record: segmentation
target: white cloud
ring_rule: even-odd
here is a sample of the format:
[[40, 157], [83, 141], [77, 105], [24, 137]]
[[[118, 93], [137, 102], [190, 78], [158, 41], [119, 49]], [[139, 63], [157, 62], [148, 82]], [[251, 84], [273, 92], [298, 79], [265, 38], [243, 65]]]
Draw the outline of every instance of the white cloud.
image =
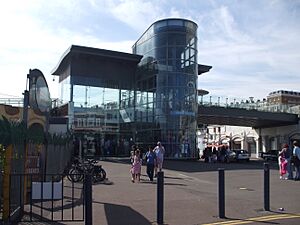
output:
[[[199, 77], [199, 86], [206, 88], [221, 95], [231, 94], [242, 95], [249, 93], [253, 93], [262, 98], [272, 91], [279, 89], [296, 90], [300, 90], [297, 80], [299, 80], [300, 60], [300, 34], [299, 25], [288, 20], [280, 21], [290, 12], [282, 10], [282, 3], [279, 8], [276, 1], [272, 6], [266, 5], [254, 11], [254, 6], [247, 5], [248, 10], [233, 14], [230, 7], [219, 6], [205, 14], [198, 17], [198, 21], [200, 34], [199, 41], [199, 62], [214, 66], [211, 73]], [[240, 27], [244, 20], [248, 22], [256, 19], [258, 12], [262, 17], [266, 14], [265, 18], [258, 22], [249, 23], [247, 27]], [[223, 89], [218, 87], [219, 82], [224, 88]], [[255, 92], [252, 91], [255, 86]]]
[[162, 18], [165, 17], [165, 13], [159, 6], [158, 1], [151, 1], [129, 0], [107, 0], [99, 2], [91, 0], [91, 4], [97, 9], [102, 11], [104, 6], [106, 13], [111, 13], [113, 17], [126, 24], [132, 28], [140, 32], [144, 31], [147, 28], [158, 18]]
[[[126, 52], [131, 52], [131, 47], [135, 40], [125, 40], [117, 43], [104, 40], [101, 39], [101, 36], [97, 37], [67, 29], [62, 26], [58, 26], [58, 29], [54, 30], [43, 26], [44, 21], [38, 20], [42, 18], [32, 16], [29, 5], [24, 4], [14, 8], [14, 1], [10, 5], [6, 5], [6, 11], [2, 8], [0, 16], [0, 25], [3, 31], [0, 37], [0, 71], [5, 77], [5, 82], [1, 82], [1, 95], [6, 94], [16, 96], [21, 96], [25, 88], [26, 80], [26, 75], [30, 69], [37, 68], [43, 72], [48, 82], [50, 89], [51, 97], [58, 97], [58, 92], [57, 81], [52, 83], [52, 76], [49, 74], [56, 65], [64, 51], [72, 44], [87, 46]], [[74, 9], [74, 5], [71, 6], [69, 1], [69, 4], [65, 3], [64, 8], [70, 7]], [[33, 4], [38, 8], [40, 6]]]
[[181, 17], [193, 20], [198, 24], [198, 53], [199, 63], [213, 66], [213, 70], [199, 78], [199, 88], [208, 88], [211, 93], [215, 92], [221, 95], [245, 95], [254, 94], [262, 98], [268, 93], [277, 89], [299, 90], [300, 52], [300, 1], [241, 1], [237, 4], [229, 4], [233, 1], [177, 1], [155, 0], [151, 1], [141, 0], [85, 0], [63, 1], [58, 0], [48, 1], [31, 0], [23, 1], [12, 0], [1, 2], [0, 13], [0, 25], [1, 29], [0, 44], [0, 72], [4, 78], [0, 84], [1, 93], [20, 96], [25, 87], [26, 74], [30, 68], [39, 68], [44, 72], [50, 87], [52, 96], [57, 96], [57, 81], [52, 83], [51, 71], [56, 65], [64, 51], [73, 44], [127, 52], [131, 52], [131, 47], [139, 36], [154, 22], [159, 19], [173, 17]]

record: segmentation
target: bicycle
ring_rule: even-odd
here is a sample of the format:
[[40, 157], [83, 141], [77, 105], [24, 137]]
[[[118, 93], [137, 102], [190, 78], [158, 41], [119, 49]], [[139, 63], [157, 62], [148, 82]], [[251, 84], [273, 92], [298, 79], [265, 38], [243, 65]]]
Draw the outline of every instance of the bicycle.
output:
[[102, 181], [106, 179], [106, 172], [102, 167], [102, 165], [97, 165], [98, 161], [93, 159], [86, 159], [86, 160], [82, 162], [78, 159], [75, 159], [69, 171], [68, 170], [67, 178], [72, 182], [78, 182], [83, 181], [85, 173], [90, 173], [92, 176], [92, 182], [95, 183]]

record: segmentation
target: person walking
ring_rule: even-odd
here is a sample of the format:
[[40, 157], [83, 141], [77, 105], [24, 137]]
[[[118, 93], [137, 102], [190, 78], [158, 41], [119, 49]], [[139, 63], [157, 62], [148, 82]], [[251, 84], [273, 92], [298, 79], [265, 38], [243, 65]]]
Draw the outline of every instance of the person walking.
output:
[[154, 168], [156, 164], [156, 157], [157, 159], [155, 152], [154, 152], [152, 147], [150, 146], [149, 145], [148, 150], [145, 155], [146, 165], [146, 169], [147, 167], [146, 171], [148, 176], [151, 182], [152, 181], [153, 181], [154, 172]]
[[284, 144], [282, 149], [279, 153], [278, 159], [279, 165], [280, 179], [286, 179], [288, 178], [283, 176], [287, 173], [287, 159], [286, 159], [288, 152], [288, 147], [290, 147], [286, 144]]
[[297, 141], [293, 141], [294, 148], [293, 151], [293, 163], [296, 171], [295, 180], [295, 181], [299, 181], [300, 179], [300, 151], [299, 142]]
[[217, 162], [217, 151], [216, 147], [213, 147], [212, 152], [212, 162], [215, 163]]
[[293, 149], [288, 145], [287, 144], [287, 149], [285, 153], [285, 157], [287, 162], [287, 171], [288, 175], [287, 179], [292, 180], [293, 178], [293, 168], [292, 163]]
[[155, 177], [157, 177], [157, 170], [162, 171], [163, 160], [164, 160], [165, 149], [162, 145], [161, 142], [157, 142], [157, 146], [154, 149], [154, 151], [156, 155], [156, 160], [157, 160], [155, 168]]
[[133, 184], [136, 181], [140, 182], [140, 178], [141, 172], [142, 161], [140, 155], [140, 151], [138, 148], [135, 152], [135, 154], [133, 158], [132, 169], [131, 167], [132, 179]]

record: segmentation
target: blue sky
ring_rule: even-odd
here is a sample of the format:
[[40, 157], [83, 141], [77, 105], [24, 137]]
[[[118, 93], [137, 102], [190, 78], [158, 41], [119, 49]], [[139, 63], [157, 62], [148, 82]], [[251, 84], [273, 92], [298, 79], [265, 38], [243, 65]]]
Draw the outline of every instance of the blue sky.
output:
[[131, 47], [146, 29], [156, 20], [173, 17], [186, 18], [192, 20], [198, 24], [198, 63], [214, 66], [209, 73], [199, 77], [198, 87], [209, 91], [211, 95], [226, 96], [265, 98], [271, 91], [283, 89], [287, 90], [300, 91], [300, 0], [153, 0], [149, 1], [135, 0], [35, 0], [11, 0], [0, 2], [0, 72], [2, 76], [0, 84], [0, 97], [21, 96], [25, 87], [26, 75], [30, 69], [37, 68], [43, 72], [50, 88], [51, 97], [58, 97], [58, 78], [54, 82], [51, 72], [58, 62], [64, 51], [72, 44], [126, 52], [131, 53]]

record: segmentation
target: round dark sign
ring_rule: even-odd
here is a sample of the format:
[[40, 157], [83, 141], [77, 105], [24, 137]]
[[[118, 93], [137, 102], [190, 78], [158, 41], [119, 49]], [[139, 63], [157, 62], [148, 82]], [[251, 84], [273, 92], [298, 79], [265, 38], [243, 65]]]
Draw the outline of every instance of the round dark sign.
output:
[[29, 75], [30, 85], [30, 91], [29, 89], [30, 95], [30, 106], [31, 108], [40, 110], [42, 112], [47, 112], [50, 110], [51, 106], [51, 100], [48, 86], [43, 74], [40, 70], [36, 69], [32, 70], [31, 69]]

